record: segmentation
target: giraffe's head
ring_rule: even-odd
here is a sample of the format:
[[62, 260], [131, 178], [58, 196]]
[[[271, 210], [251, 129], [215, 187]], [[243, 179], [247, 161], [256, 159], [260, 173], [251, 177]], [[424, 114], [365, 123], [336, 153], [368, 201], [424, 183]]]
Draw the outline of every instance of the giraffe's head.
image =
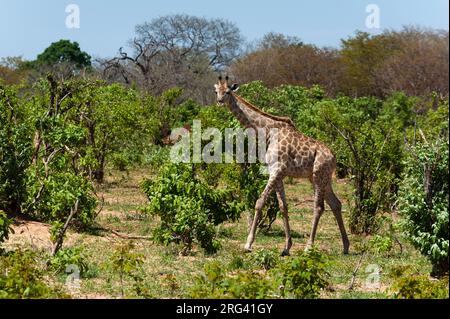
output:
[[232, 92], [236, 92], [238, 90], [239, 86], [238, 84], [234, 84], [230, 86], [228, 82], [229, 79], [227, 75], [224, 80], [220, 75], [218, 81], [218, 83], [213, 87], [215, 87], [215, 91], [217, 102], [221, 105], [222, 105], [228, 102]]

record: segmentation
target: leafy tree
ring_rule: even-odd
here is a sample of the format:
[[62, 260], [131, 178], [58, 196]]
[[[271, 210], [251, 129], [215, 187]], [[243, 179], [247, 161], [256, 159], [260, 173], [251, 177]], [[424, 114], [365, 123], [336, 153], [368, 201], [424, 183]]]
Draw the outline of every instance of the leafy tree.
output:
[[140, 151], [145, 145], [151, 143], [150, 138], [146, 139], [147, 131], [145, 120], [150, 118], [149, 113], [141, 102], [138, 93], [131, 89], [127, 89], [118, 84], [113, 84], [108, 86], [99, 83], [89, 87], [77, 96], [77, 100], [82, 104], [80, 111], [82, 115], [82, 123], [87, 129], [86, 143], [88, 152], [94, 161], [92, 176], [99, 183], [103, 182], [105, 168], [108, 162], [120, 169], [124, 170], [134, 162], [139, 162]]
[[38, 66], [47, 65], [53, 65], [61, 63], [68, 63], [75, 66], [76, 69], [81, 69], [86, 68], [91, 66], [91, 57], [85, 52], [81, 50], [77, 42], [72, 42], [69, 40], [59, 40], [59, 41], [52, 43], [49, 47], [44, 50], [44, 52], [38, 55], [34, 63]]
[[448, 117], [449, 110], [448, 100], [434, 99], [430, 102], [420, 104], [421, 108], [416, 113], [414, 120], [414, 126], [409, 127], [406, 132], [407, 142], [406, 146], [407, 150], [404, 161], [405, 167], [398, 197], [398, 209], [403, 218], [400, 222], [405, 235], [421, 253], [429, 259], [433, 265], [432, 274], [438, 276], [448, 271], [448, 244], [449, 240], [448, 221], [448, 145], [449, 124]]
[[192, 118], [197, 114], [200, 107], [193, 101], [189, 100], [184, 103], [180, 104], [181, 97], [184, 91], [182, 88], [174, 87], [165, 91], [159, 96], [145, 95], [143, 103], [146, 110], [152, 116], [148, 116], [147, 124], [153, 143], [161, 146], [165, 143], [165, 139], [169, 136], [173, 128], [182, 127], [189, 123], [192, 123]]
[[396, 184], [401, 171], [402, 147], [401, 122], [393, 116], [385, 114], [386, 109], [379, 100], [368, 98], [352, 99], [344, 97], [333, 101], [326, 101], [320, 104], [320, 108], [318, 120], [318, 127], [324, 129], [321, 133], [323, 141], [328, 142], [336, 154], [338, 163], [347, 169], [354, 186], [354, 196], [351, 203], [350, 228], [353, 233], [374, 233], [377, 229], [377, 223], [376, 214], [381, 211], [390, 210], [395, 197]]
[[[90, 179], [94, 179], [98, 182], [103, 182], [105, 168], [109, 164], [123, 170], [135, 163], [140, 163], [144, 147], [152, 142], [151, 136], [156, 131], [152, 127], [152, 111], [137, 92], [131, 89], [127, 89], [118, 84], [106, 85], [103, 81], [80, 80], [72, 80], [64, 82], [51, 84], [54, 94], [46, 97], [42, 104], [44, 105], [50, 101], [55, 100], [56, 110], [46, 110], [38, 121], [38, 128], [44, 128], [48, 125], [58, 124], [59, 128], [53, 127], [53, 132], [48, 132], [51, 138], [57, 138], [60, 145], [65, 141], [76, 144], [76, 149], [69, 151], [75, 172], [87, 175]], [[34, 146], [36, 150], [43, 144], [41, 131], [37, 130], [35, 139], [38, 143]], [[54, 118], [54, 122], [50, 123], [47, 114]]]
[[399, 195], [399, 212], [404, 218], [401, 223], [406, 235], [414, 245], [421, 253], [429, 258], [433, 266], [432, 274], [438, 276], [448, 272], [449, 264], [448, 260], [449, 240], [449, 221], [448, 202], [449, 190], [448, 183], [449, 173], [448, 168], [449, 148], [448, 139], [438, 139], [433, 142], [421, 142], [412, 147], [406, 160], [406, 169]]
[[61, 40], [53, 43], [40, 54], [38, 55], [36, 60], [23, 63], [23, 68], [25, 69], [32, 70], [31, 75], [31, 80], [35, 81], [45, 74], [52, 73], [58, 80], [65, 80], [81, 74], [86, 71], [91, 70], [91, 58], [89, 54], [81, 50], [78, 43], [67, 40]]
[[80, 123], [79, 118], [80, 104], [76, 103], [76, 95], [83, 91], [88, 84], [84, 82], [74, 81], [59, 83], [50, 75], [46, 80], [42, 80], [36, 86], [37, 92], [28, 107], [32, 111], [27, 120], [35, 129], [33, 146], [30, 158], [31, 164], [25, 171], [26, 177], [26, 199], [21, 206], [22, 212], [41, 220], [52, 222], [52, 230], [54, 234], [59, 233], [65, 224], [72, 222], [82, 227], [86, 227], [92, 224], [95, 218], [96, 199], [93, 187], [88, 174], [93, 164], [86, 150], [85, 142], [86, 130]]

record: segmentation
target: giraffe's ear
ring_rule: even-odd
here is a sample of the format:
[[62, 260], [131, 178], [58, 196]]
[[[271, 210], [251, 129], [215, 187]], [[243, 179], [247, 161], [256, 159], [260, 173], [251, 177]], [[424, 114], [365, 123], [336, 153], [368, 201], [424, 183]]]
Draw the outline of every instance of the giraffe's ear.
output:
[[239, 90], [239, 85], [235, 83], [230, 87], [230, 89], [231, 91], [236, 92]]

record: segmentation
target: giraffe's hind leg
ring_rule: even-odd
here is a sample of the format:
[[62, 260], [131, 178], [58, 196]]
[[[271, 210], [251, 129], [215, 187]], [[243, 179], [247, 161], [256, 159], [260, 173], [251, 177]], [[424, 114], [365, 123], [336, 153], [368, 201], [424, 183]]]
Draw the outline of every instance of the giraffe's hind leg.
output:
[[323, 188], [321, 185], [313, 175], [314, 197], [314, 212], [310, 237], [306, 246], [305, 250], [307, 250], [311, 249], [314, 244], [316, 234], [318, 225], [320, 218], [323, 213], [324, 209], [324, 199], [325, 193]]
[[326, 194], [325, 199], [327, 203], [330, 207], [335, 217], [341, 234], [343, 245], [343, 250], [344, 254], [348, 254], [350, 244], [348, 238], [342, 216], [342, 206], [340, 201], [335, 194], [332, 188], [331, 183], [329, 188], [328, 186], [328, 190]]

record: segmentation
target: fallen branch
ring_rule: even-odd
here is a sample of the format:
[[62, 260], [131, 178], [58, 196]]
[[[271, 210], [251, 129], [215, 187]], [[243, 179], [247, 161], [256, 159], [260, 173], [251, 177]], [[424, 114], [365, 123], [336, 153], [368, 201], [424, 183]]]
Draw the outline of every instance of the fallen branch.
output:
[[306, 203], [314, 203], [314, 199], [307, 199], [300, 201], [294, 204], [294, 206], [299, 206]]
[[147, 236], [143, 236], [131, 235], [120, 233], [114, 230], [110, 229], [101, 229], [107, 232], [109, 232], [123, 239], [134, 240], [152, 240], [152, 238]]

